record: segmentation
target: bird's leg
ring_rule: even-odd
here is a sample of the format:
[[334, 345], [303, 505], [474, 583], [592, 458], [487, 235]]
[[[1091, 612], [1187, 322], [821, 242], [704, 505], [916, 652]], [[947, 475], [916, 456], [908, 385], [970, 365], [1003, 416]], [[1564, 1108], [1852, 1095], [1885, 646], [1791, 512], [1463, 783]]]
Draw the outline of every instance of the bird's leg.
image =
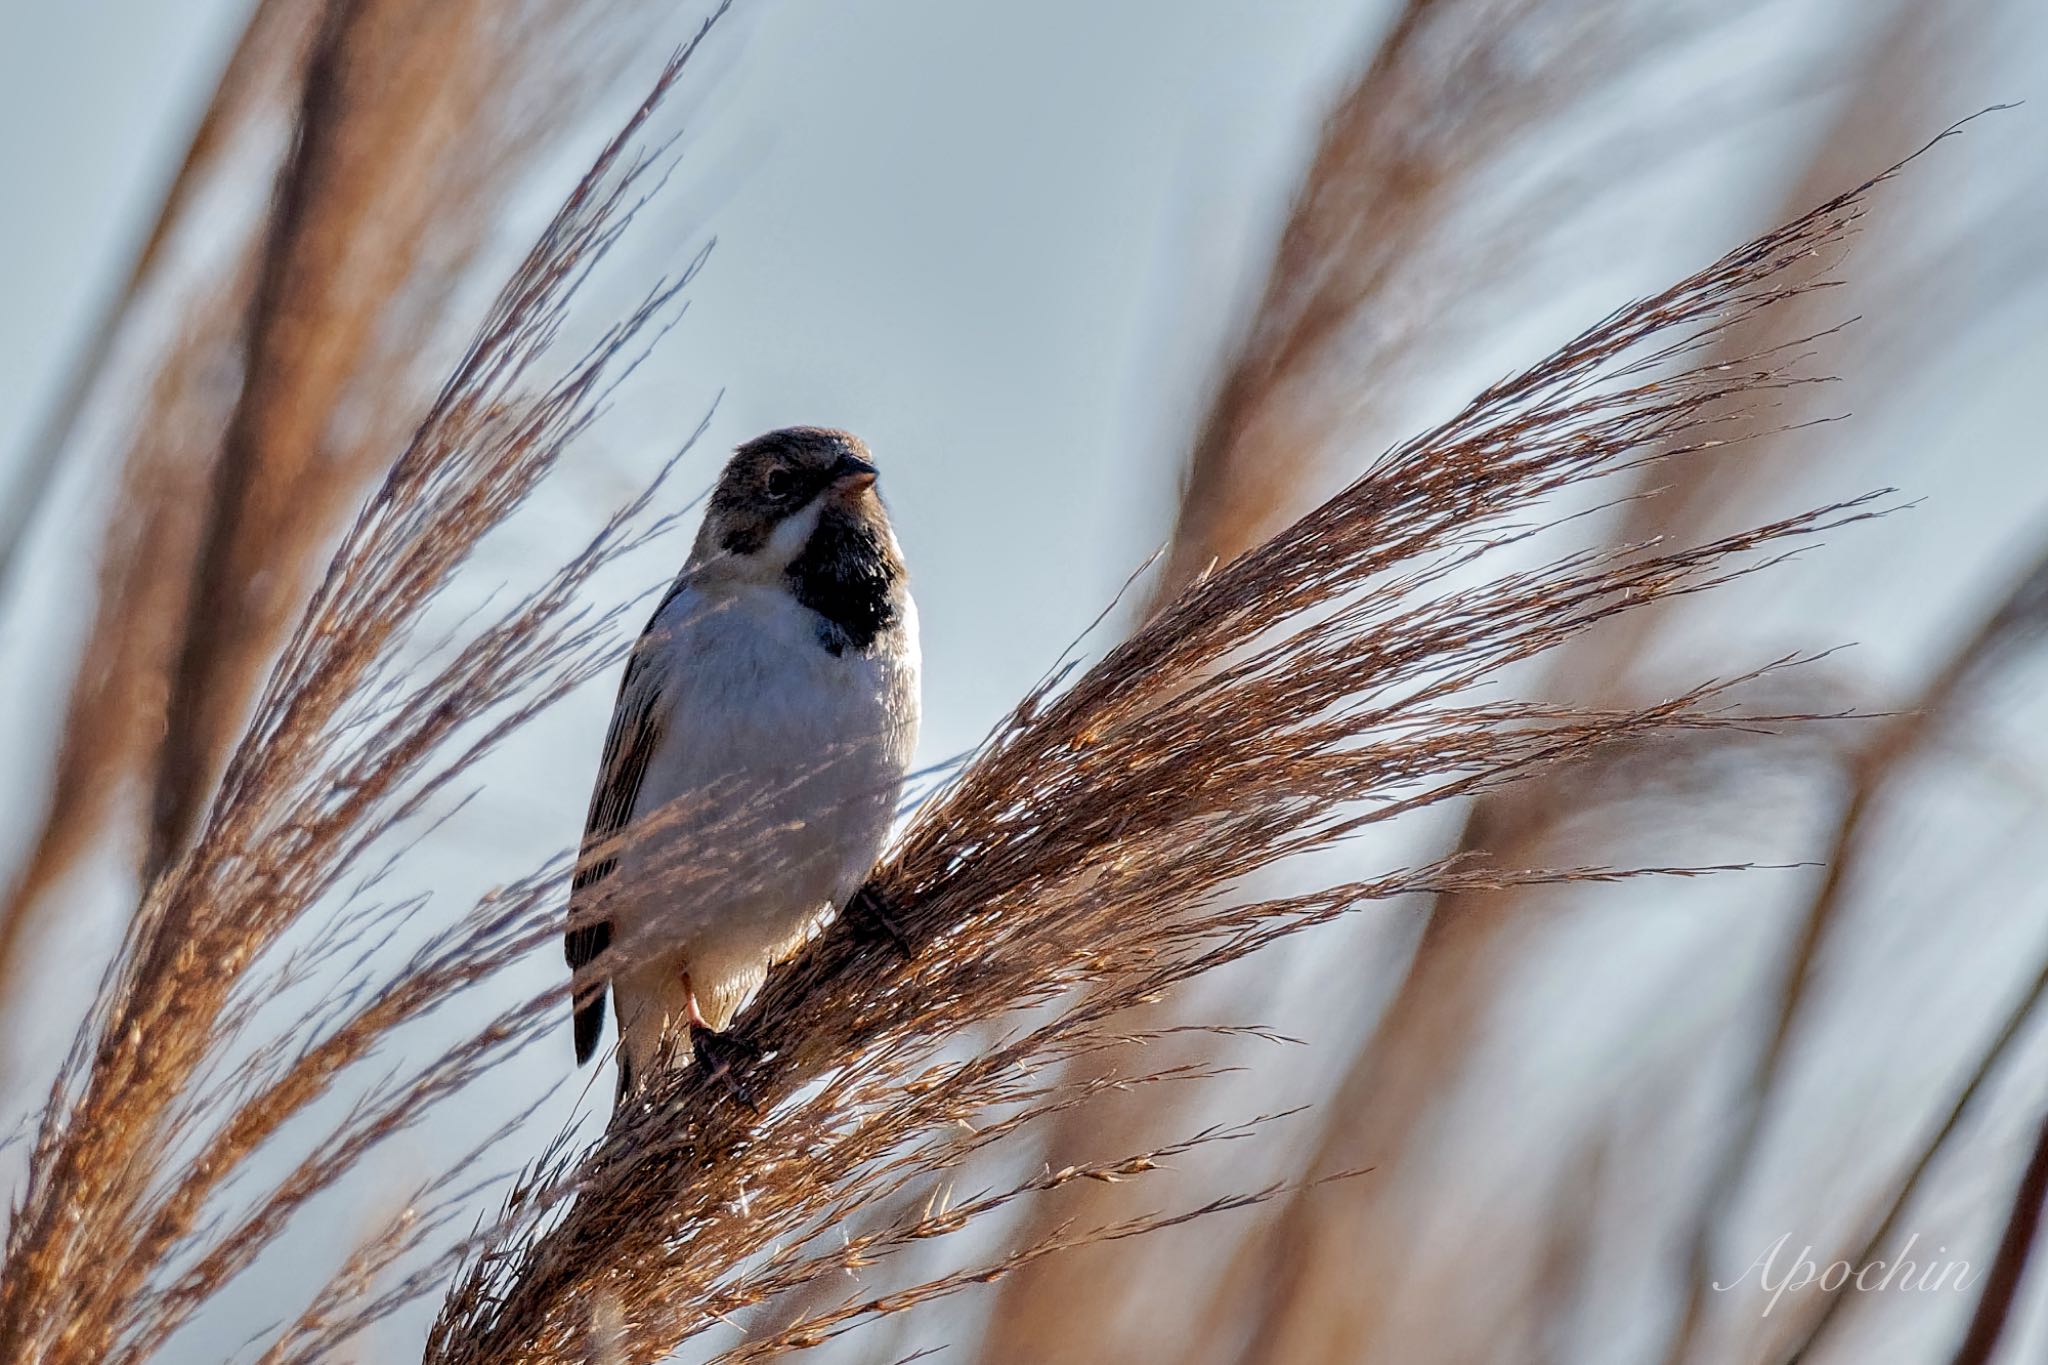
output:
[[687, 973], [681, 977], [687, 1000], [688, 1030], [694, 1059], [707, 1076], [721, 1083], [738, 1102], [752, 1113], [759, 1114], [760, 1108], [754, 1093], [738, 1074], [739, 1065], [760, 1060], [762, 1050], [741, 1037], [713, 1030], [702, 1015]]
[[752, 1113], [760, 1114], [760, 1107], [756, 1095], [739, 1074], [740, 1065], [760, 1060], [761, 1048], [734, 1034], [717, 1032], [699, 1023], [692, 1023], [689, 1030], [695, 1063], [704, 1069], [706, 1075], [722, 1084], [736, 1101]]
[[685, 997], [688, 1024], [693, 1034], [696, 1030], [709, 1028], [696, 999], [690, 974], [685, 971], [680, 974], [680, 981]]
[[902, 925], [879, 892], [870, 883], [864, 883], [849, 901], [844, 912], [850, 924], [871, 936], [886, 938], [907, 959], [914, 956], [914, 951]]

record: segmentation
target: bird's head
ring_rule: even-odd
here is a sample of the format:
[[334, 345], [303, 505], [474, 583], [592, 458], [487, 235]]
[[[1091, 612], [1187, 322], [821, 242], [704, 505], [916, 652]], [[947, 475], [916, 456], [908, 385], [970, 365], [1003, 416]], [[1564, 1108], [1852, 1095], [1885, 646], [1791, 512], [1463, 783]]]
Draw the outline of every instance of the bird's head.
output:
[[879, 473], [865, 444], [850, 432], [820, 427], [792, 427], [769, 432], [738, 447], [726, 466], [709, 503], [691, 561], [739, 577], [769, 579], [788, 572], [823, 525], [841, 528], [863, 528], [894, 549], [885, 512], [874, 487]]

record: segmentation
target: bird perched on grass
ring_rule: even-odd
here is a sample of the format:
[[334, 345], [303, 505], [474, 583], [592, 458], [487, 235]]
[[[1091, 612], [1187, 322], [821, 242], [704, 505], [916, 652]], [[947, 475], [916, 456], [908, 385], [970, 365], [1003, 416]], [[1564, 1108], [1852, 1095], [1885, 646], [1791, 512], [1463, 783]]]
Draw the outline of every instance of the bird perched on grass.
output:
[[593, 1056], [601, 1037], [608, 986], [618, 1018], [620, 1099], [690, 1050], [701, 1064], [725, 1073], [733, 1058], [719, 1035], [761, 984], [770, 966], [795, 951], [827, 916], [855, 897], [884, 846], [920, 724], [918, 624], [898, 546], [875, 488], [878, 473], [866, 445], [846, 431], [801, 427], [770, 432], [739, 447], [722, 473], [688, 560], [631, 654], [609, 728], [572, 895], [565, 954], [574, 975], [574, 1035], [578, 1064]]

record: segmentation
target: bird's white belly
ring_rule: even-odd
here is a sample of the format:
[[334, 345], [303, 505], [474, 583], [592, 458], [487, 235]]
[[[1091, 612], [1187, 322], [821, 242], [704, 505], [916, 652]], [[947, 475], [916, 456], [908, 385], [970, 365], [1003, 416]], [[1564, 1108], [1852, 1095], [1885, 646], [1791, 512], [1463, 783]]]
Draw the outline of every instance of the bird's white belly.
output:
[[707, 1023], [721, 1029], [756, 990], [770, 965], [799, 946], [822, 919], [857, 890], [884, 845], [917, 733], [915, 618], [896, 648], [834, 656], [819, 642], [816, 617], [778, 590], [742, 587], [712, 601], [686, 590], [663, 612], [669, 654], [666, 729], [642, 783], [632, 816], [643, 831], [622, 849], [614, 919], [629, 966], [616, 979], [622, 1024], [637, 1001], [665, 1016], [675, 1013], [678, 977], [685, 972]]

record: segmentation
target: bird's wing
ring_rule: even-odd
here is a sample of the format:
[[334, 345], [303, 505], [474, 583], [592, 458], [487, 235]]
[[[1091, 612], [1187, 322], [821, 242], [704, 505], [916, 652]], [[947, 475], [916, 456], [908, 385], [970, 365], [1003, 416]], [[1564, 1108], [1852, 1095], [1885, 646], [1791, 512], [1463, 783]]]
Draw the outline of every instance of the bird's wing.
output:
[[[666, 725], [659, 669], [650, 658], [656, 626], [652, 621], [628, 661], [608, 731], [600, 771], [588, 813], [581, 857], [572, 885], [571, 921], [618, 864], [616, 846], [594, 858], [591, 851], [616, 839], [630, 821], [651, 758], [662, 741]], [[577, 1064], [588, 1062], [600, 1039], [604, 1019], [606, 982], [578, 983], [573, 1025]], [[581, 970], [609, 946], [613, 932], [610, 921], [576, 922], [565, 933], [565, 956], [573, 974]]]

